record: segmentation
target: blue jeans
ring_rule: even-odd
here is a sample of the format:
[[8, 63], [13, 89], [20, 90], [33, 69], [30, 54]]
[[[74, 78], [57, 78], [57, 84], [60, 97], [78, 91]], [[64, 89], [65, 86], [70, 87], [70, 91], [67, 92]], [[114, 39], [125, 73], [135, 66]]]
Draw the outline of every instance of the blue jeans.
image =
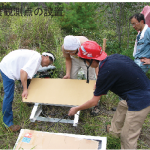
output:
[[143, 62], [139, 61], [141, 60], [137, 58], [138, 59], [134, 59], [134, 61], [146, 74], [150, 68], [150, 65], [145, 64], [147, 65], [143, 65]]
[[12, 124], [13, 126], [13, 119], [12, 104], [14, 96], [14, 91], [15, 81], [11, 79], [10, 79], [0, 70], [2, 76], [3, 82], [4, 95], [3, 104], [2, 110], [3, 116], [3, 121], [9, 128]]

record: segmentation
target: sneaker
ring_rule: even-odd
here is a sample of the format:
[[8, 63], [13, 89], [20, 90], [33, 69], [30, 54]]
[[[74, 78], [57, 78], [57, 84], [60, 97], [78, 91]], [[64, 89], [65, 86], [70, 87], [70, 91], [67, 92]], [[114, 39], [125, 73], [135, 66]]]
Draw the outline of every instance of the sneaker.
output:
[[13, 125], [7, 128], [7, 130], [9, 130], [13, 132], [15, 132], [20, 131], [21, 127], [22, 126], [17, 125]]
[[106, 132], [109, 133], [109, 130], [111, 126], [109, 123], [106, 127]]
[[98, 106], [94, 106], [96, 107], [93, 107], [90, 113], [92, 116], [97, 116], [100, 111], [99, 107]]

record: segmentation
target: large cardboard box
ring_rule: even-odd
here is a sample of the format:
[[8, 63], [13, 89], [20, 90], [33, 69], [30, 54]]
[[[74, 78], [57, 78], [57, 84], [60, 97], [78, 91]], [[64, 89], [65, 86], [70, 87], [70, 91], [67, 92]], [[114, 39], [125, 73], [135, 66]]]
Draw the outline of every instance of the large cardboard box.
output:
[[[17, 141], [14, 147], [14, 149], [88, 149], [97, 150], [99, 145], [99, 142], [92, 139], [96, 138], [96, 140], [102, 140], [102, 138], [100, 137], [89, 136], [79, 135], [70, 134], [58, 133], [52, 133], [39, 131], [24, 129], [22, 129], [19, 136]], [[103, 149], [105, 149], [106, 143], [106, 138], [103, 139], [105, 139]]]

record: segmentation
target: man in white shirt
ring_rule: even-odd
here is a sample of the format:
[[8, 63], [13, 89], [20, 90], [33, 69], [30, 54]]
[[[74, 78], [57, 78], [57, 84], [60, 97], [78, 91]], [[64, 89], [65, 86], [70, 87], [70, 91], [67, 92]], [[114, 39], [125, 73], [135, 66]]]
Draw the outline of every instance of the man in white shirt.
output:
[[14, 125], [13, 122], [12, 101], [13, 103], [14, 92], [15, 80], [21, 80], [22, 85], [23, 87], [22, 98], [27, 98], [28, 94], [27, 87], [27, 79], [32, 79], [32, 78], [36, 73], [40, 66], [41, 65], [42, 67], [47, 66], [53, 63], [55, 59], [54, 55], [51, 53], [47, 52], [42, 53], [42, 55], [39, 53], [33, 50], [23, 49], [19, 49], [11, 52], [3, 58], [0, 64], [0, 70], [3, 81], [4, 95], [2, 113], [3, 111], [3, 121], [5, 124], [7, 128], [14, 132], [19, 131], [21, 127], [18, 125]]

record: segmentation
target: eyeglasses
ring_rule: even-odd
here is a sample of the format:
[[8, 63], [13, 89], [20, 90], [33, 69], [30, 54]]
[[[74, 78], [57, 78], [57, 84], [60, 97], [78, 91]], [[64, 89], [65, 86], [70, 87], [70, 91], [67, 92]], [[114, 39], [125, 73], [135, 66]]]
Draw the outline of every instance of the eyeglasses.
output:
[[133, 27], [137, 24], [139, 24], [139, 22], [131, 24]]

